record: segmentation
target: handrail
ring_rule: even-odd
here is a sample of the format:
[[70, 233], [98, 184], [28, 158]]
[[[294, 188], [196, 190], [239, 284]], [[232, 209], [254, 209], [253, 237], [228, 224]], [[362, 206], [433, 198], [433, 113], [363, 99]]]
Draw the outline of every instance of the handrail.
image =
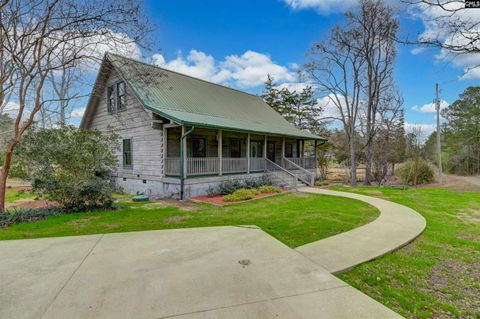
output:
[[297, 184], [298, 176], [295, 174], [291, 172], [274, 162], [266, 158], [265, 157], [266, 169], [268, 171], [269, 171], [268, 166], [268, 164], [272, 165], [285, 173], [289, 175], [293, 178], [293, 181], [292, 186], [296, 188], [294, 189], [297, 189]]
[[[301, 180], [310, 186], [313, 186], [314, 184], [315, 174], [300, 166], [286, 158], [282, 158], [282, 159], [297, 169], [301, 171], [305, 174], [310, 177], [308, 181], [306, 180]], [[300, 176], [299, 179], [301, 179]]]

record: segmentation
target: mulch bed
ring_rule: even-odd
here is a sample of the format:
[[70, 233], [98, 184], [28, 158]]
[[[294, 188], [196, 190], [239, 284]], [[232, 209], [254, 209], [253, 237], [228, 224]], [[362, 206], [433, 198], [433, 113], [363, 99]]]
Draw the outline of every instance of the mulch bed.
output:
[[222, 206], [230, 204], [235, 203], [245, 202], [258, 199], [272, 196], [280, 194], [284, 193], [283, 192], [281, 193], [262, 193], [257, 195], [251, 199], [242, 201], [237, 201], [231, 202], [223, 201], [223, 199], [224, 195], [216, 195], [212, 197], [208, 196], [199, 196], [191, 198], [190, 200], [194, 202], [201, 202], [213, 204], [218, 206]]

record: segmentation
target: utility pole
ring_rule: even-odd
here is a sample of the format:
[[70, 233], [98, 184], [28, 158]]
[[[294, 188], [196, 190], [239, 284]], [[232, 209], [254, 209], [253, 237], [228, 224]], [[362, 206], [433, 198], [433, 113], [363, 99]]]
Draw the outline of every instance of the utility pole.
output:
[[437, 142], [438, 162], [438, 177], [439, 183], [443, 182], [442, 166], [441, 147], [441, 141], [440, 120], [440, 105], [439, 92], [438, 83], [436, 83], [436, 95], [435, 104], [437, 119]]

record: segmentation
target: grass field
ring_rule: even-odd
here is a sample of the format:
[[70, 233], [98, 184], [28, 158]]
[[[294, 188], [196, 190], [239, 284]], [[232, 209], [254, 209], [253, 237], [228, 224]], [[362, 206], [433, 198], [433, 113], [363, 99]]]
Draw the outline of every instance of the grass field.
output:
[[[384, 198], [413, 208], [427, 218], [427, 228], [419, 238], [409, 245], [389, 255], [359, 266], [348, 272], [341, 274], [340, 278], [407, 318], [480, 318], [480, 193], [456, 191], [438, 188], [424, 188], [401, 190], [373, 187], [333, 187], [337, 190], [354, 192]], [[126, 195], [119, 198], [120, 209], [112, 211], [100, 211], [59, 216], [36, 222], [15, 225], [5, 229], [0, 229], [0, 239], [15, 239], [161, 229], [231, 225], [256, 225], [292, 248], [349, 230], [373, 220], [378, 214], [377, 210], [361, 202], [344, 198], [298, 193], [288, 193], [264, 199], [219, 207], [203, 204], [179, 205], [163, 202], [131, 203]], [[17, 200], [21, 197], [11, 193], [9, 197]]]
[[33, 194], [28, 191], [21, 191], [13, 189], [7, 189], [5, 198], [5, 202], [8, 203], [12, 203], [20, 200], [27, 199], [32, 199], [36, 197], [37, 196]]
[[233, 225], [257, 225], [265, 231], [291, 247], [295, 247], [349, 230], [375, 219], [379, 213], [376, 209], [362, 202], [345, 198], [299, 193], [287, 193], [263, 199], [219, 207], [206, 204], [180, 206], [163, 202], [134, 203], [125, 201], [128, 197], [120, 198], [120, 209], [111, 211], [98, 211], [65, 215], [53, 217], [40, 221], [14, 225], [4, 229], [0, 229], [0, 239], [16, 239], [118, 232], [195, 227]]
[[384, 198], [411, 207], [423, 215], [427, 220], [427, 227], [424, 233], [414, 242], [406, 247], [384, 257], [357, 267], [351, 271], [340, 275], [339, 277], [407, 318], [480, 318], [480, 193], [468, 192], [458, 192], [437, 188], [425, 188], [401, 190], [360, 187], [336, 187], [337, 190], [348, 191]]

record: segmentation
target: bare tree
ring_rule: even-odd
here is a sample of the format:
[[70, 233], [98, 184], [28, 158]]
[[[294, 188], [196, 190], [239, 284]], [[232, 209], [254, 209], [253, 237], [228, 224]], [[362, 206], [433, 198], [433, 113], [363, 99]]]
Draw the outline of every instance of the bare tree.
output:
[[357, 166], [357, 154], [356, 147], [358, 118], [361, 101], [361, 71], [364, 66], [365, 60], [358, 50], [355, 50], [350, 43], [358, 41], [358, 34], [355, 30], [348, 27], [341, 27], [337, 26], [332, 31], [329, 37], [325, 40], [314, 45], [309, 54], [311, 61], [305, 65], [305, 73], [313, 80], [321, 93], [328, 97], [330, 103], [335, 107], [338, 112], [338, 119], [342, 123], [344, 132], [346, 136], [350, 151], [350, 166], [351, 184], [356, 186], [357, 180], [356, 170]]
[[[56, 96], [50, 96], [47, 91], [49, 76], [69, 67], [76, 67], [94, 62], [99, 58], [98, 48], [120, 45], [141, 41], [148, 30], [146, 21], [142, 15], [140, 4], [134, 0], [107, 0], [103, 1], [87, 0], [80, 1], [70, 0], [1, 0], [0, 5], [0, 56], [2, 72], [0, 79], [0, 105], [4, 104], [7, 90], [12, 89], [11, 98], [19, 106], [14, 118], [14, 126], [10, 141], [5, 151], [3, 165], [0, 171], [0, 210], [4, 210], [5, 202], [6, 181], [11, 167], [13, 151], [34, 121], [37, 114], [49, 103], [61, 100]], [[3, 73], [4, 68], [7, 72]]]
[[348, 25], [355, 34], [355, 40], [348, 43], [364, 60], [364, 68], [361, 73], [361, 82], [366, 101], [365, 106], [365, 179], [364, 183], [369, 186], [372, 175], [372, 159], [373, 141], [377, 132], [377, 119], [381, 101], [389, 92], [394, 84], [393, 77], [394, 65], [396, 56], [395, 39], [399, 24], [394, 15], [393, 10], [389, 7], [381, 0], [361, 0], [359, 10], [354, 12], [348, 12], [346, 15], [348, 21]]
[[465, 0], [402, 0], [410, 6], [415, 15], [421, 15], [430, 28], [429, 32], [424, 33], [419, 39], [413, 42], [429, 46], [434, 46], [446, 49], [454, 53], [460, 54], [475, 53], [480, 52], [480, 20], [478, 19], [477, 10], [471, 8], [467, 5]]
[[390, 94], [384, 96], [379, 104], [378, 115], [377, 133], [372, 141], [372, 176], [378, 184], [382, 184], [386, 181], [388, 174], [389, 163], [392, 167], [391, 174], [394, 175], [394, 167], [396, 163], [400, 162], [404, 159], [405, 149], [404, 119], [403, 100], [399, 92], [395, 90], [391, 90]]

